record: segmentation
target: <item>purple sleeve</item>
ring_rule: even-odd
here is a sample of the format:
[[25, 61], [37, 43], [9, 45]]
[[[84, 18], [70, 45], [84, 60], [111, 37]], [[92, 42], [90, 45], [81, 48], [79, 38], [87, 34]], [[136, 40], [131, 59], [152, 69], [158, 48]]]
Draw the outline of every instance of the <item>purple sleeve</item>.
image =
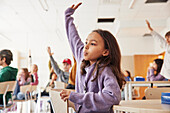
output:
[[31, 85], [38, 85], [39, 81], [38, 80], [38, 74], [36, 73], [34, 73], [35, 78], [35, 82], [32, 82]]
[[77, 61], [80, 61], [80, 58], [84, 57], [83, 56], [83, 49], [84, 45], [79, 36], [75, 26], [73, 22], [74, 18], [70, 16], [74, 13], [75, 10], [71, 8], [68, 8], [65, 12], [65, 19], [66, 29], [68, 40], [74, 56]]
[[[118, 105], [121, 99], [120, 89], [116, 79], [114, 75], [111, 71], [108, 72], [104, 71], [106, 72], [101, 72], [104, 74], [100, 76], [105, 76], [102, 80], [104, 85], [102, 89], [102, 90], [97, 93], [93, 92], [81, 93], [71, 92], [69, 100], [73, 102], [74, 103], [81, 105], [88, 110], [95, 111], [107, 111], [114, 105]], [[84, 111], [87, 112], [89, 111]]]

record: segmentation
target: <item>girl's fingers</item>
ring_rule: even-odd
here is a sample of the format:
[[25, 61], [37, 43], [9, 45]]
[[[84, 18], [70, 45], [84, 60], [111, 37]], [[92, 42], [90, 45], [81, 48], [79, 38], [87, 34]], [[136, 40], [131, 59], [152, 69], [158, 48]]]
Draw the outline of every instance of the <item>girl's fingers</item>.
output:
[[74, 7], [73, 8], [73, 9], [77, 9], [82, 3], [81, 2], [79, 3]]
[[73, 9], [74, 8], [74, 4], [70, 7]]
[[68, 96], [67, 94], [62, 94], [61, 97], [62, 99]]
[[149, 26], [150, 24], [148, 20], [147, 19], [146, 22]]
[[76, 9], [83, 3], [78, 3], [75, 7], [74, 3], [71, 7], [72, 9]]
[[69, 97], [66, 97], [62, 100], [64, 100], [64, 102], [69, 99], [67, 98]]

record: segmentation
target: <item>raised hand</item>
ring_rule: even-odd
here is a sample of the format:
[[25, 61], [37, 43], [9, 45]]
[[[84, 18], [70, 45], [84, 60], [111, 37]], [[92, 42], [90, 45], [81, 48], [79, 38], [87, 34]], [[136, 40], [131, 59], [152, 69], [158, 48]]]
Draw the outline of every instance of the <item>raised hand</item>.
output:
[[151, 28], [150, 24], [148, 20], [145, 20], [148, 27], [150, 31], [153, 31], [152, 26]]
[[47, 51], [50, 57], [51, 56], [54, 54], [52, 53], [51, 52], [51, 48], [49, 47], [47, 47]]
[[82, 4], [81, 2], [79, 3], [75, 6], [74, 4], [70, 7], [75, 10]]

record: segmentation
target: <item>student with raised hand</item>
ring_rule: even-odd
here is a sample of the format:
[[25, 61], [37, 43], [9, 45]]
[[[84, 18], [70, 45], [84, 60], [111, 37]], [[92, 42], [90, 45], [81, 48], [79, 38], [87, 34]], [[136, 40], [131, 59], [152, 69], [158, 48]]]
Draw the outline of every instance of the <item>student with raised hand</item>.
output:
[[165, 38], [164, 38], [159, 34], [155, 31], [153, 29], [150, 24], [148, 20], [146, 20], [146, 23], [148, 27], [151, 32], [151, 35], [155, 38], [160, 42], [160, 47], [165, 49], [165, 54], [164, 61], [161, 71], [161, 76], [162, 74], [165, 78], [170, 79], [170, 31], [169, 31], [165, 34]]
[[103, 30], [100, 29], [92, 31], [88, 36], [84, 45], [79, 36], [75, 26], [73, 22], [73, 17], [71, 17], [76, 9], [82, 4], [80, 3], [75, 6], [73, 4], [72, 7], [67, 9], [65, 13], [66, 27], [67, 35], [70, 46], [77, 63], [76, 85], [76, 90], [75, 92], [67, 90], [63, 90], [60, 94], [61, 98], [65, 101], [68, 99], [74, 103], [76, 110], [76, 112], [81, 113], [113, 113], [113, 109], [112, 106], [115, 105], [119, 104], [121, 97], [120, 89], [125, 81], [124, 82], [124, 77], [121, 71], [120, 63], [121, 57], [121, 55], [119, 47], [117, 42], [115, 38], [110, 32]]
[[47, 49], [47, 51], [50, 57], [51, 64], [54, 70], [54, 71], [57, 75], [57, 80], [62, 81], [60, 82], [68, 83], [69, 77], [69, 71], [71, 67], [71, 60], [67, 58], [63, 60], [64, 71], [60, 69], [57, 63], [52, 56], [51, 49], [49, 46]]
[[[15, 81], [16, 79], [17, 73], [18, 71], [19, 70], [10, 66], [8, 65], [10, 65], [12, 60], [13, 60], [13, 55], [11, 51], [6, 49], [2, 50], [0, 52], [0, 66], [4, 67], [0, 70], [0, 82], [11, 81]], [[7, 93], [6, 98], [6, 103], [8, 103], [8, 101], [11, 96], [11, 94], [9, 93]], [[0, 94], [0, 104], [3, 104], [3, 96], [4, 95]]]

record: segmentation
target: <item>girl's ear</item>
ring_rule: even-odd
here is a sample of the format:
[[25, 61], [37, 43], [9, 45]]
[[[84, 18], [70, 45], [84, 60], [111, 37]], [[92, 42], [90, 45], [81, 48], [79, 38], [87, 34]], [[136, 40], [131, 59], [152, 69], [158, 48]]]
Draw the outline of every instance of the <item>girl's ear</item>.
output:
[[102, 55], [104, 56], [108, 56], [109, 55], [109, 51], [110, 50], [106, 49], [104, 50]]

